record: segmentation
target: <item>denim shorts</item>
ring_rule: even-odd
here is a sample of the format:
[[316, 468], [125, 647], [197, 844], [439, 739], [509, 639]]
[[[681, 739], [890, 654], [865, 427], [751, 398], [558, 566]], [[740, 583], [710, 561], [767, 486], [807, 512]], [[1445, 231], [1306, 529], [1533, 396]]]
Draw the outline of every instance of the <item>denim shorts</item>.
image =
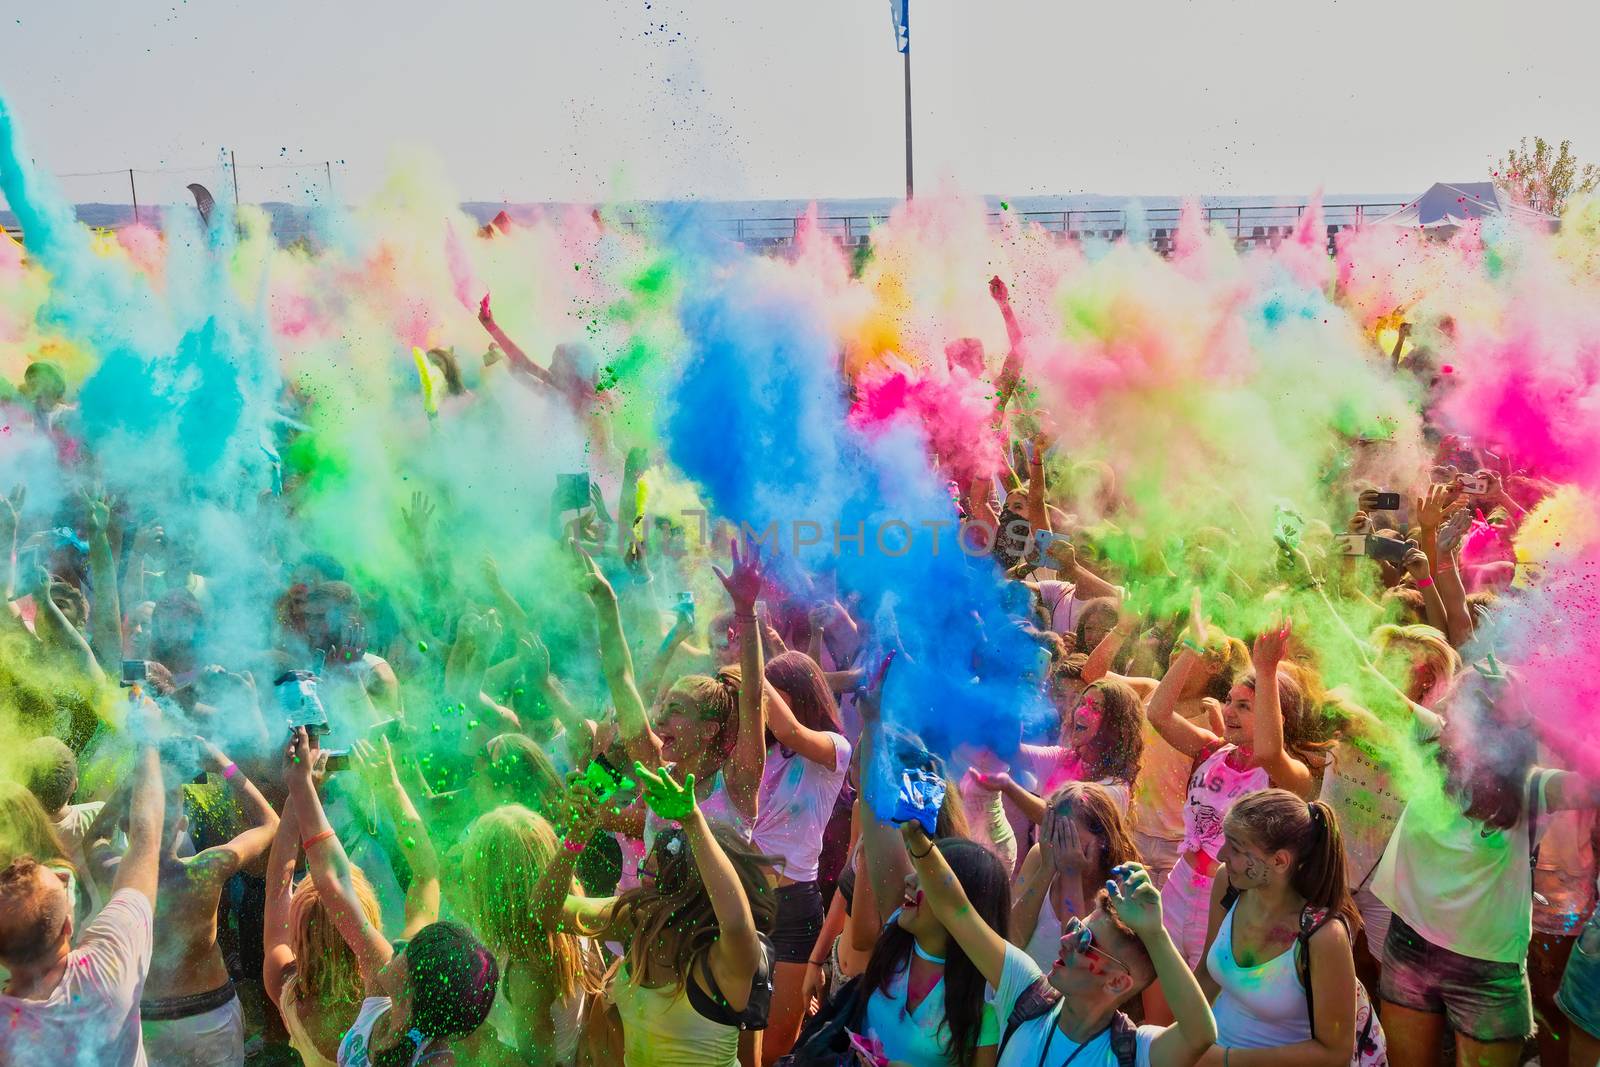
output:
[[1555, 999], [1557, 1006], [1573, 1023], [1592, 1036], [1600, 1038], [1600, 910], [1597, 910], [1580, 932], [1568, 962], [1564, 977]]
[[1531, 994], [1524, 963], [1489, 961], [1464, 956], [1429, 942], [1395, 914], [1384, 945], [1381, 985], [1381, 999], [1412, 1010], [1444, 1015], [1452, 1030], [1480, 1042], [1524, 1040], [1534, 1032]]

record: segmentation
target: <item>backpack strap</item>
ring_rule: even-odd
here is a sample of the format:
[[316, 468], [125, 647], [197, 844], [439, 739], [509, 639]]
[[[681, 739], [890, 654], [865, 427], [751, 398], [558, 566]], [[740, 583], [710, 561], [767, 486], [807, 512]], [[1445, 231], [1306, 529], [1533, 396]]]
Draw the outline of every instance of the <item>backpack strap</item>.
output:
[[1296, 940], [1296, 967], [1304, 990], [1308, 1013], [1308, 1023], [1314, 1037], [1315, 1031], [1314, 998], [1310, 968], [1310, 938], [1331, 919], [1344, 923], [1342, 916], [1325, 908], [1314, 907], [1308, 904], [1301, 912], [1300, 927]]
[[1119, 1067], [1137, 1067], [1137, 1026], [1129, 1016], [1119, 1010], [1114, 1014], [1110, 1026], [1110, 1043]]
[[1529, 860], [1530, 868], [1537, 866], [1541, 845], [1539, 830], [1540, 820], [1544, 806], [1541, 802], [1542, 793], [1549, 778], [1554, 772], [1548, 769], [1530, 771], [1525, 794], [1525, 809], [1529, 839]]
[[1060, 999], [1060, 994], [1049, 985], [1047, 978], [1040, 976], [1019, 996], [1007, 1021], [998, 1049], [1002, 1052], [1017, 1029], [1023, 1024], [1049, 1013]]

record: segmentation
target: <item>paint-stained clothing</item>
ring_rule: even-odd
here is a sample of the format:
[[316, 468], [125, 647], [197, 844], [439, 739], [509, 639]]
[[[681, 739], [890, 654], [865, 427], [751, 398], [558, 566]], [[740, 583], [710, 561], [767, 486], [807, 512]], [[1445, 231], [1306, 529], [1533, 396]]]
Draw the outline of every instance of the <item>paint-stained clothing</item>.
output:
[[150, 901], [138, 890], [118, 890], [84, 932], [77, 949], [71, 952], [61, 981], [48, 997], [37, 1001], [0, 994], [0, 1062], [10, 1067], [146, 1067], [138, 1005], [151, 960], [153, 935], [153, 913]]

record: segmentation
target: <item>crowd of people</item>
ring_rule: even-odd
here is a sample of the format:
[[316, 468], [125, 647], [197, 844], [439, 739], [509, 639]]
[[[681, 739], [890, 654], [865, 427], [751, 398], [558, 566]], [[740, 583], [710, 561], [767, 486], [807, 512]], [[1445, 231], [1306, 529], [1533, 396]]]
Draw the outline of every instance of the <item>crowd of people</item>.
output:
[[[1270, 530], [1176, 523], [1182, 507], [1141, 505], [1140, 472], [1074, 453], [1071, 405], [1054, 404], [1004, 281], [988, 289], [1009, 349], [996, 365], [973, 338], [930, 337], [917, 374], [885, 377], [842, 356], [821, 376], [851, 420], [804, 431], [844, 439], [897, 395], [925, 417], [924, 433], [891, 441], [940, 492], [944, 512], [905, 514], [959, 531], [925, 584], [878, 582], [857, 560], [875, 546], [890, 577], [907, 551], [794, 533], [806, 500], [856, 491], [794, 465], [816, 445], [757, 425], [736, 391], [683, 417], [705, 424], [735, 475], [701, 476], [693, 450], [636, 446], [615, 363], [564, 340], [543, 365], [475, 298], [482, 368], [442, 346], [415, 350], [423, 404], [393, 413], [423, 445], [466, 425], [492, 450], [492, 397], [524, 389], [583, 437], [581, 471], [477, 490], [466, 468], [395, 491], [382, 521], [360, 484], [406, 478], [374, 452], [338, 452], [334, 427], [351, 395], [290, 379], [273, 398], [278, 416], [249, 462], [250, 529], [227, 523], [222, 491], [189, 466], [158, 494], [159, 459], [128, 466], [140, 422], [104, 423], [110, 351], [84, 373], [47, 346], [33, 350], [4, 411], [22, 491], [0, 500], [7, 608], [0, 615], [0, 1063], [39, 1065], [420, 1064], [989, 1067], [1338, 1067], [1600, 1063], [1599, 766], [1528, 681], [1555, 668], [1513, 639], [1542, 601], [1521, 536], [1587, 490], [1501, 442], [1452, 431], [1453, 322], [1408, 324], [1360, 357], [1403, 386], [1416, 418], [1415, 449], [1376, 442], [1325, 412], [1330, 446], [1316, 461], [1318, 499], [1276, 504]], [[519, 519], [519, 534], [466, 564], [450, 539], [477, 516], [451, 495], [486, 491]], [[16, 253], [16, 278], [46, 268], [77, 284], [47, 215], [32, 215], [40, 244]], [[671, 467], [704, 491], [702, 524], [647, 507]], [[714, 361], [723, 312], [689, 305], [679, 328]], [[398, 529], [399, 563], [347, 549], [380, 522]], [[763, 471], [748, 498], [769, 510], [746, 514], [714, 482]], [[769, 338], [772, 376], [809, 357]], [[976, 402], [956, 441], [934, 415]], [[330, 519], [327, 482], [356, 487]], [[510, 221], [471, 240], [507, 242]], [[801, 330], [775, 310], [771, 334]], [[1136, 362], [1137, 338], [1107, 358]]]

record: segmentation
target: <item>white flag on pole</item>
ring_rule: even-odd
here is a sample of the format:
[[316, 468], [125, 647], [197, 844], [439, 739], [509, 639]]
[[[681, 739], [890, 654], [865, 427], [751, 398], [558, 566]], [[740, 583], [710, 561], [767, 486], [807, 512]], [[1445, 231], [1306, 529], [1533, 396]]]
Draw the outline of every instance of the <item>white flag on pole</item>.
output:
[[896, 41], [896, 47], [899, 52], [904, 53], [909, 50], [909, 0], [890, 0], [891, 15]]

